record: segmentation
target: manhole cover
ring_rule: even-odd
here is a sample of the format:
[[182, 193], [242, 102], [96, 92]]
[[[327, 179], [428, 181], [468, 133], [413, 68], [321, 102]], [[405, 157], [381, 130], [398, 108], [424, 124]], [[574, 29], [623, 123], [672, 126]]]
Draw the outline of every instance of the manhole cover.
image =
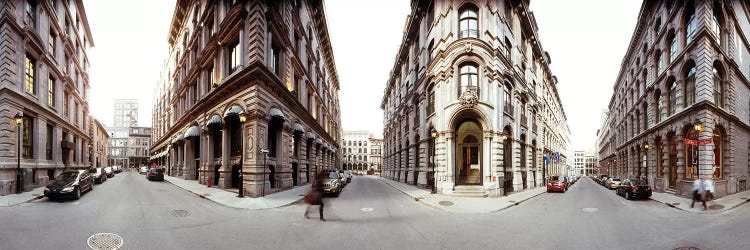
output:
[[108, 250], [119, 249], [123, 244], [123, 239], [119, 235], [112, 233], [98, 233], [91, 236], [87, 239], [88, 246], [92, 249], [99, 250], [97, 249]]
[[172, 210], [169, 212], [171, 216], [178, 217], [186, 217], [190, 215], [190, 212], [186, 210]]
[[719, 210], [721, 209], [724, 209], [724, 206], [719, 204], [714, 204], [707, 207], [710, 209]]
[[439, 204], [443, 206], [450, 206], [454, 205], [454, 203], [449, 201], [440, 201]]
[[597, 212], [598, 210], [598, 208], [583, 208], [582, 211], [585, 212]]
[[700, 248], [694, 247], [678, 247], [673, 250], [701, 250]]
[[363, 208], [360, 210], [367, 212], [375, 211], [374, 210], [374, 208]]

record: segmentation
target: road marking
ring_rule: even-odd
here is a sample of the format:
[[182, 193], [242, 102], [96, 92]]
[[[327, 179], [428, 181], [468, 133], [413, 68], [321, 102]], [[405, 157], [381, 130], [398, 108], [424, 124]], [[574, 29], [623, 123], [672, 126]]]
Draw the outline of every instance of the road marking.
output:
[[368, 212], [374, 211], [374, 208], [362, 208], [361, 211]]
[[591, 213], [599, 211], [598, 210], [598, 208], [583, 208], [582, 211], [585, 212], [591, 212]]

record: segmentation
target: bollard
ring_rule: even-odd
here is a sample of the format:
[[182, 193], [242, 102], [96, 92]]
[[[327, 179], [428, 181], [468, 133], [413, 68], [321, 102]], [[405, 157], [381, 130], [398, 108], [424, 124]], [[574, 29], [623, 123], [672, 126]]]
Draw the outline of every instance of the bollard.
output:
[[212, 180], [209, 176], [206, 181], [207, 187], [212, 187]]

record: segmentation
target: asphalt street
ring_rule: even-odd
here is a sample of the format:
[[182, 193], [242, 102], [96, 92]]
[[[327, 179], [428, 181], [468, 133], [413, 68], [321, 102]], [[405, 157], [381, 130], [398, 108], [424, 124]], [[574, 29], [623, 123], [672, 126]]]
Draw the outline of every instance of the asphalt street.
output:
[[116, 233], [124, 239], [123, 249], [489, 249], [674, 249], [680, 247], [694, 247], [700, 249], [746, 249], [750, 244], [750, 206], [746, 205], [724, 213], [695, 215], [649, 200], [628, 201], [585, 177], [565, 193], [545, 193], [511, 208], [488, 214], [458, 214], [426, 207], [373, 177], [356, 175], [339, 197], [326, 198], [325, 215], [327, 222], [317, 220], [317, 208], [309, 220], [303, 218], [304, 205], [296, 205], [266, 210], [247, 210], [230, 208], [198, 197], [167, 182], [150, 182], [136, 172], [125, 172], [107, 180], [77, 201], [50, 201], [45, 198], [16, 206], [0, 208], [0, 249], [88, 249], [86, 241], [89, 236], [100, 232]]

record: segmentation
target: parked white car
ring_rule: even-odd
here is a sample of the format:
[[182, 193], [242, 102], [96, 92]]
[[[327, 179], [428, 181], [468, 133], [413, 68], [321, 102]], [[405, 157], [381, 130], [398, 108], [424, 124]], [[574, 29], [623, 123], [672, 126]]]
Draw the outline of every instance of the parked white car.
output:
[[610, 188], [608, 189], [613, 189], [617, 188], [620, 184], [621, 183], [621, 179], [619, 178], [611, 178], [607, 180], [607, 184], [606, 187]]
[[139, 170], [139, 173], [142, 174], [146, 174], [148, 170], [149, 169], [145, 166], [141, 166]]

